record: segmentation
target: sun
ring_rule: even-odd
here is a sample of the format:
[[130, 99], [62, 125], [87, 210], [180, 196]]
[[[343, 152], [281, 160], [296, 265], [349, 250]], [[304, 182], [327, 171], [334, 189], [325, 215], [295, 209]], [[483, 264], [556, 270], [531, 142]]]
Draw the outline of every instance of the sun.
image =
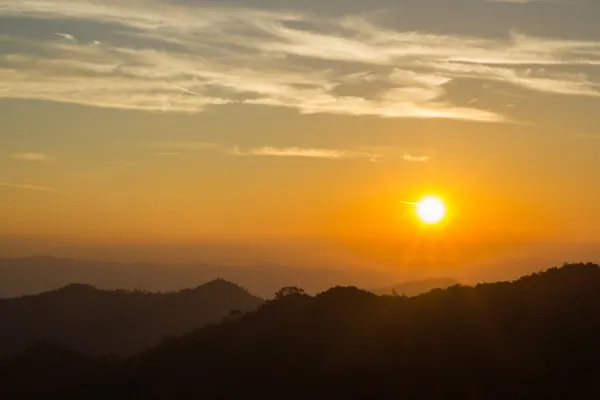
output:
[[426, 196], [416, 203], [416, 213], [418, 217], [423, 223], [431, 225], [440, 223], [445, 217], [446, 215], [446, 207], [443, 201], [439, 198], [435, 196]]

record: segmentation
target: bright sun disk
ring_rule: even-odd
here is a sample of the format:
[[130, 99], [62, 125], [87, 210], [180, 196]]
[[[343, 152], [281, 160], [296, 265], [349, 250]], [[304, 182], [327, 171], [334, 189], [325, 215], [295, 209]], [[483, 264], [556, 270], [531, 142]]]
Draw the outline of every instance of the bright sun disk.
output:
[[416, 212], [418, 217], [423, 223], [428, 224], [436, 224], [443, 220], [446, 214], [446, 207], [444, 203], [440, 198], [433, 196], [427, 196], [420, 200], [416, 205]]

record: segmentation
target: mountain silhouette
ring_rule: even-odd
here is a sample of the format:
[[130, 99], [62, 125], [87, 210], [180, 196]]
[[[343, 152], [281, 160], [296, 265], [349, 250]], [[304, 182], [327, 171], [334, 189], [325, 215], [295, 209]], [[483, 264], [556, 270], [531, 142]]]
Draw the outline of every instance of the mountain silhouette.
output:
[[395, 295], [411, 297], [426, 293], [434, 289], [445, 289], [459, 284], [459, 282], [451, 278], [433, 278], [429, 279], [409, 282], [398, 284], [392, 287], [375, 289], [368, 290], [378, 295]]
[[0, 362], [0, 394], [7, 398], [27, 397], [40, 398], [142, 398], [165, 399], [205, 398], [234, 399], [245, 397], [275, 398], [414, 399], [568, 399], [599, 398], [600, 354], [600, 266], [591, 264], [573, 264], [524, 277], [516, 281], [482, 284], [472, 287], [458, 285], [413, 297], [381, 296], [353, 287], [336, 287], [313, 297], [296, 288], [285, 288], [255, 311], [162, 342], [158, 345], [126, 359], [92, 358], [62, 349], [43, 346]]
[[123, 355], [131, 354], [158, 343], [164, 335], [179, 335], [210, 323], [218, 323], [233, 310], [244, 312], [254, 310], [263, 300], [249, 294], [245, 289], [223, 280], [215, 280], [199, 287], [172, 293], [153, 293], [121, 290], [107, 291], [83, 284], [71, 284], [53, 291], [31, 296], [0, 300], [0, 357], [12, 354], [40, 341], [55, 343], [93, 355], [102, 355], [112, 353]]
[[29, 257], [15, 258], [0, 258], [0, 292], [6, 297], [12, 297], [37, 294], [63, 287], [73, 282], [91, 285], [103, 289], [126, 289], [133, 290], [141, 288], [154, 292], [173, 292], [203, 284], [219, 277], [241, 285], [257, 296], [267, 298], [283, 286], [298, 285], [312, 293], [317, 293], [336, 285], [366, 285], [370, 287], [384, 286], [388, 282], [394, 281], [393, 273], [353, 268], [330, 268], [323, 266], [311, 268], [306, 267], [272, 264], [224, 265], [203, 263], [199, 264], [168, 264], [115, 262], [72, 258], [61, 258], [43, 255]]

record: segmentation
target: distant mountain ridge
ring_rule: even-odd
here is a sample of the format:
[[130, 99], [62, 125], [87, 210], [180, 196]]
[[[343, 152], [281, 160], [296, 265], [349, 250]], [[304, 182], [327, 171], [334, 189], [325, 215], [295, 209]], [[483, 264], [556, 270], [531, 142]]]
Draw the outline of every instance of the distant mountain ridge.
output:
[[33, 344], [41, 341], [55, 343], [92, 355], [117, 354], [124, 355], [138, 352], [147, 347], [158, 344], [161, 338], [167, 335], [179, 335], [204, 326], [209, 323], [218, 323], [232, 311], [247, 312], [255, 309], [264, 301], [235, 284], [219, 279], [193, 289], [170, 293], [152, 293], [140, 291], [112, 290], [102, 290], [88, 284], [71, 284], [56, 290], [39, 294], [10, 299], [0, 299], [0, 357], [18, 352]]
[[336, 285], [359, 285], [369, 287], [378, 287], [397, 280], [392, 273], [353, 268], [309, 267], [272, 264], [227, 265], [204, 263], [182, 264], [171, 264], [120, 262], [72, 258], [62, 258], [42, 255], [16, 258], [0, 258], [0, 293], [7, 297], [37, 294], [65, 286], [73, 282], [88, 284], [104, 289], [133, 289], [140, 288], [155, 292], [171, 292], [203, 284], [219, 277], [238, 284], [248, 289], [251, 293], [264, 298], [269, 298], [282, 287], [296, 285], [311, 293], [317, 293]]
[[374, 289], [368, 290], [371, 292], [378, 295], [392, 295], [396, 294], [402, 296], [402, 295], [410, 297], [419, 295], [435, 289], [445, 289], [460, 284], [457, 280], [450, 278], [432, 278], [423, 280], [407, 282], [395, 285], [395, 286], [386, 288]]

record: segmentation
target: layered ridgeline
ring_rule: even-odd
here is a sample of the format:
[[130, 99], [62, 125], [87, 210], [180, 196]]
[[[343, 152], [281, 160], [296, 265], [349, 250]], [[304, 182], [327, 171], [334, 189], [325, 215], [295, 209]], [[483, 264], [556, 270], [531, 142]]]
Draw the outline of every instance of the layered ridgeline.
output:
[[0, 390], [7, 399], [26, 395], [43, 399], [55, 394], [59, 398], [245, 398], [257, 395], [261, 398], [394, 398], [519, 399], [600, 398], [600, 343], [600, 267], [592, 264], [577, 264], [556, 268], [509, 282], [479, 285], [475, 287], [455, 286], [414, 297], [380, 296], [354, 288], [337, 287], [313, 297], [295, 289], [283, 290], [275, 300], [264, 303], [257, 311], [172, 339], [133, 357], [122, 360], [94, 358], [56, 347], [39, 345], [20, 355], [4, 361], [0, 366]]
[[255, 309], [264, 301], [248, 293], [245, 289], [223, 280], [216, 280], [193, 289], [170, 293], [154, 293], [119, 290], [108, 291], [81, 284], [72, 284], [57, 290], [36, 295], [0, 300], [0, 358], [19, 352], [40, 341], [58, 344], [92, 355], [118, 354], [123, 355], [132, 354], [157, 344], [165, 335], [180, 335], [210, 323], [219, 323], [231, 313], [238, 315]]
[[393, 271], [378, 271], [373, 269], [352, 267], [298, 266], [260, 263], [256, 264], [225, 265], [208, 263], [168, 264], [116, 262], [75, 258], [60, 258], [49, 256], [32, 256], [19, 258], [0, 258], [0, 294], [6, 297], [13, 297], [36, 294], [56, 289], [74, 282], [91, 285], [103, 289], [124, 289], [133, 290], [139, 288], [154, 292], [172, 292], [201, 285], [219, 277], [247, 288], [251, 293], [264, 298], [271, 297], [281, 286], [298, 285], [313, 295], [337, 285], [351, 286], [359, 284], [365, 287], [384, 287], [397, 280], [399, 274]]

